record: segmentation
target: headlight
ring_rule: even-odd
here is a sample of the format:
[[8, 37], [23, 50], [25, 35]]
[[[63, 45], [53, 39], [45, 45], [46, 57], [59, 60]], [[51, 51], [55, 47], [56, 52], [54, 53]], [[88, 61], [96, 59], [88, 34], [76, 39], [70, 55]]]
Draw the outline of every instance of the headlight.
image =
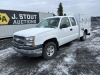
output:
[[34, 43], [35, 37], [27, 37], [26, 40], [26, 45], [30, 46], [34, 46], [35, 44]]

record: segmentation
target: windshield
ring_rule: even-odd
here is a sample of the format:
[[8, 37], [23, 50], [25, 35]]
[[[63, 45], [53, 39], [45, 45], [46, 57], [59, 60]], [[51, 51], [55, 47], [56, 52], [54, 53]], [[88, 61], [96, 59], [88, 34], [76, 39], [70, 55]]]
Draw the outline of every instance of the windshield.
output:
[[46, 19], [40, 22], [37, 27], [46, 28], [53, 28], [58, 27], [59, 22], [60, 18], [48, 18], [50, 19]]

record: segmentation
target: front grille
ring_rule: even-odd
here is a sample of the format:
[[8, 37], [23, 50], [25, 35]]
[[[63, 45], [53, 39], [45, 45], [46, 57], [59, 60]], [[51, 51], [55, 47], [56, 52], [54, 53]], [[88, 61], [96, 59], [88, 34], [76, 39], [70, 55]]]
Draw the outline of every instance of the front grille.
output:
[[24, 44], [25, 46], [25, 37], [19, 36], [14, 35], [14, 36], [13, 40], [15, 44], [23, 46]]

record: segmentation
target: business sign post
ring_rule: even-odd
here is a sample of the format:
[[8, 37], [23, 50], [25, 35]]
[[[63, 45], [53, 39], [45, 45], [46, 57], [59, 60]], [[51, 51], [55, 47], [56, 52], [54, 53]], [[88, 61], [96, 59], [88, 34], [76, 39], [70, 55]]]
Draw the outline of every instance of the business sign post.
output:
[[37, 24], [39, 21], [39, 13], [37, 12], [29, 12], [19, 11], [5, 10], [0, 10], [0, 25], [18, 25], [31, 24]]

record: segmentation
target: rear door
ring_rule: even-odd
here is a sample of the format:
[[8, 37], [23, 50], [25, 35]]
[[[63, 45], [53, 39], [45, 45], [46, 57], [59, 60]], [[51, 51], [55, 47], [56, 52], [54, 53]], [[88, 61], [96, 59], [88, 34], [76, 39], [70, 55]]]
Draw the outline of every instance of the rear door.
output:
[[72, 25], [72, 40], [73, 40], [79, 37], [79, 27], [76, 22], [74, 18], [75, 17], [69, 17], [71, 25]]
[[[59, 29], [59, 35], [60, 37], [59, 42], [60, 40], [59, 44], [62, 45], [70, 41], [71, 41], [72, 29], [70, 22], [68, 18], [69, 17], [63, 17], [61, 20], [60, 26]], [[60, 28], [63, 24], [66, 25], [64, 28]]]

